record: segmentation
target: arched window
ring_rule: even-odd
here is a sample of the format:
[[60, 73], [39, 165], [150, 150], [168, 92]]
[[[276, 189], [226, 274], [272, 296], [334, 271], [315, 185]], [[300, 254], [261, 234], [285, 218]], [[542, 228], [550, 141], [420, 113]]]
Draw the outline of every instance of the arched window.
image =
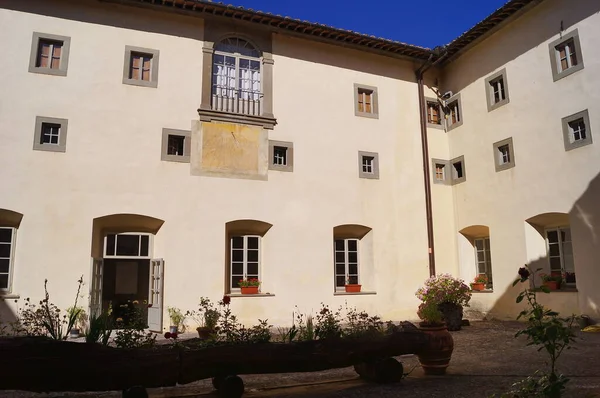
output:
[[461, 276], [468, 280], [472, 281], [475, 276], [486, 275], [488, 282], [485, 288], [493, 290], [492, 263], [492, 258], [489, 227], [482, 225], [473, 225], [459, 230], [461, 238], [459, 240], [460, 250]]
[[216, 44], [213, 57], [212, 80], [212, 110], [239, 113], [257, 116], [261, 115], [261, 68], [260, 51], [247, 41], [236, 37], [230, 37]]
[[[369, 280], [369, 270], [364, 270], [371, 268], [372, 260], [362, 252], [370, 252], [372, 248], [369, 240], [364, 238], [371, 232], [371, 228], [362, 225], [348, 224], [335, 226], [333, 230], [334, 244], [334, 282], [336, 291], [340, 291], [344, 290], [346, 284], [365, 284], [365, 279]], [[365, 260], [366, 264], [362, 264], [361, 258]]]

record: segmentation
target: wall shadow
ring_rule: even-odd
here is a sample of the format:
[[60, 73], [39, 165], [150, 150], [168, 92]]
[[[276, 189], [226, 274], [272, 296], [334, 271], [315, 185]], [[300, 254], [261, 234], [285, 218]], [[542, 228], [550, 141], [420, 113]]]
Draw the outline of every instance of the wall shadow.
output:
[[[587, 1], [577, 2], [577, 7], [571, 2], [559, 0], [546, 0], [514, 21], [464, 53], [444, 67], [442, 79], [444, 90], [460, 91], [482, 76], [486, 76], [532, 49], [542, 45], [547, 50], [546, 41], [559, 34], [563, 30], [570, 30], [572, 26], [594, 14], [600, 12], [600, 1]], [[582, 48], [583, 53], [596, 51], [592, 48]], [[550, 68], [550, 60], [548, 54], [548, 68]]]
[[[576, 278], [576, 291], [563, 290], [540, 295], [542, 304], [547, 305], [565, 315], [569, 315], [573, 312], [590, 316], [595, 321], [600, 321], [600, 290], [597, 285], [600, 280], [600, 172], [592, 179], [583, 193], [575, 202], [569, 212], [569, 218], [572, 240], [574, 263]], [[513, 288], [509, 286], [495, 301], [489, 310], [490, 316], [495, 317], [501, 314], [512, 313], [515, 318], [524, 305], [515, 304], [516, 295], [524, 288], [519, 284]], [[549, 261], [546, 255], [528, 263], [532, 270], [540, 268], [549, 270]], [[514, 264], [514, 275], [516, 280], [518, 268], [523, 264]], [[540, 280], [536, 279], [536, 285], [541, 284]], [[576, 304], [576, 308], [571, 307]]]

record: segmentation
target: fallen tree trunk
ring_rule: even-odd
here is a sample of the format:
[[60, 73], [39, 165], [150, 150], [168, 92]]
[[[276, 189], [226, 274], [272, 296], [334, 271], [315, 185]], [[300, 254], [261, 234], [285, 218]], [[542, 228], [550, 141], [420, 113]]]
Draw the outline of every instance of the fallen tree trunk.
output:
[[45, 392], [56, 391], [101, 391], [120, 390], [136, 385], [141, 385], [148, 388], [183, 384], [207, 378], [229, 375], [256, 374], [316, 371], [344, 367], [398, 355], [420, 352], [428, 343], [427, 335], [417, 330], [406, 330], [374, 338], [318, 340], [286, 344], [276, 343], [217, 345], [212, 347], [196, 348], [197, 340], [189, 340], [182, 346], [163, 345], [150, 349], [118, 349], [99, 345], [56, 341], [43, 338], [12, 338], [0, 339], [0, 350], [2, 357], [0, 364], [0, 390], [13, 389]]

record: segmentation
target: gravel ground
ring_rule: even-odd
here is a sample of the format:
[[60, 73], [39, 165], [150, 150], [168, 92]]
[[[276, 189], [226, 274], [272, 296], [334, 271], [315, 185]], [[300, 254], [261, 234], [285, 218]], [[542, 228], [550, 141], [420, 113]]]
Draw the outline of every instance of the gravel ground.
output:
[[[398, 357], [409, 374], [401, 383], [382, 385], [367, 383], [359, 379], [352, 368], [335, 369], [321, 372], [242, 376], [246, 386], [246, 397], [252, 398], [265, 397], [312, 397], [316, 398], [391, 397], [485, 397], [505, 391], [514, 383], [532, 374], [539, 369], [547, 369], [544, 353], [537, 353], [536, 347], [526, 347], [524, 338], [514, 339], [514, 335], [523, 325], [516, 322], [476, 321], [472, 325], [452, 334], [455, 342], [455, 350], [446, 376], [424, 376], [415, 356]], [[559, 362], [559, 369], [571, 379], [564, 397], [573, 398], [585, 398], [600, 397], [600, 333], [579, 333], [575, 348], [564, 353]], [[210, 379], [182, 386], [149, 390], [150, 398], [209, 396], [213, 396]], [[77, 394], [70, 393], [36, 394], [18, 391], [3, 391], [0, 395], [15, 398], [35, 398], [83, 396], [88, 397], [115, 398], [121, 395], [116, 392]]]

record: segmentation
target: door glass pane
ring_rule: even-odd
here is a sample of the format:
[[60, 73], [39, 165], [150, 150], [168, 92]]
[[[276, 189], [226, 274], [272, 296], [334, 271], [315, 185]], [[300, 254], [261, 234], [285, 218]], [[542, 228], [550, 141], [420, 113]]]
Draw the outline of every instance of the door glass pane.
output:
[[345, 261], [345, 253], [342, 251], [336, 251], [335, 254], [335, 261], [339, 263], [344, 263]]
[[251, 249], [258, 249], [258, 244], [259, 238], [257, 237], [248, 237], [248, 248]]
[[560, 254], [559, 248], [558, 244], [550, 244], [549, 247], [549, 255], [552, 256], [559, 256]]
[[232, 275], [231, 280], [231, 288], [239, 288], [239, 286], [238, 282], [242, 280], [244, 278], [240, 275]]
[[243, 271], [244, 267], [243, 268], [243, 263], [232, 263], [232, 275], [243, 275]]
[[243, 237], [237, 236], [236, 237], [232, 237], [232, 248], [243, 248]]
[[232, 253], [232, 261], [237, 262], [242, 262], [243, 260], [243, 250], [239, 250], [239, 249], [237, 250], [233, 250]]
[[335, 240], [335, 250], [338, 251], [344, 251], [345, 247], [344, 240]]
[[0, 273], [8, 273], [9, 271], [10, 260], [7, 258], [3, 258], [5, 259], [0, 259]]
[[348, 250], [351, 251], [357, 251], [357, 240], [353, 240], [355, 239], [351, 240], [348, 240]]
[[352, 276], [351, 274], [349, 277], [349, 283], [352, 284], [358, 284], [358, 276], [356, 275]]
[[258, 261], [259, 253], [259, 251], [257, 250], [248, 250], [248, 256], [247, 260], [249, 261], [256, 262]]
[[149, 250], [149, 236], [147, 235], [141, 235], [141, 241], [140, 256], [148, 256]]
[[560, 271], [561, 269], [561, 263], [560, 258], [556, 257], [552, 257], [554, 258], [550, 258], [550, 267], [551, 271]]
[[344, 263], [337, 263], [335, 267], [336, 271], [336, 274], [343, 275], [345, 275], [346, 272], [345, 265]]
[[0, 228], [0, 243], [11, 243], [12, 241], [12, 229], [10, 228]]
[[551, 243], [557, 243], [558, 241], [558, 235], [557, 231], [553, 230], [554, 231], [548, 231], [547, 234], [548, 241]]
[[352, 263], [348, 264], [348, 272], [350, 275], [359, 273], [358, 272], [358, 265], [355, 263]]
[[11, 250], [11, 246], [10, 244], [6, 244], [2, 243], [4, 244], [0, 244], [0, 258], [6, 258], [10, 257]]
[[336, 276], [336, 285], [337, 287], [341, 287], [345, 286], [345, 276]]
[[253, 274], [256, 279], [258, 276], [258, 263], [248, 263], [247, 266], [247, 274], [250, 279]]
[[358, 261], [358, 257], [357, 252], [349, 252], [348, 255], [348, 262], [355, 263], [359, 262]]
[[139, 256], [139, 243], [140, 235], [118, 235], [116, 241], [116, 256]]

